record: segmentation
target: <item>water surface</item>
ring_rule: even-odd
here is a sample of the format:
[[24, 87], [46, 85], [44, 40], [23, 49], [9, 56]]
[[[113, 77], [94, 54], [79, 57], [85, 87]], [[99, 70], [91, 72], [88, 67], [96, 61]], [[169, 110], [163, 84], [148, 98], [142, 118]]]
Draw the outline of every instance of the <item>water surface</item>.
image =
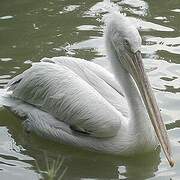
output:
[[120, 11], [128, 16], [132, 22], [140, 31], [143, 41], [142, 51], [145, 65], [149, 76], [169, 134], [173, 149], [174, 158], [176, 161], [176, 167], [170, 168], [163, 154], [158, 149], [156, 152], [139, 156], [132, 158], [125, 158], [110, 156], [88, 152], [72, 147], [63, 145], [44, 139], [33, 134], [26, 134], [19, 119], [1, 107], [0, 112], [0, 179], [5, 180], [11, 179], [24, 180], [40, 179], [41, 176], [37, 169], [36, 162], [38, 163], [41, 170], [46, 172], [45, 157], [46, 155], [51, 161], [61, 155], [64, 159], [63, 167], [69, 167], [63, 179], [82, 179], [80, 180], [90, 179], [94, 180], [101, 179], [155, 179], [159, 180], [169, 179], [176, 180], [180, 179], [180, 109], [180, 36], [180, 0], [171, 1], [165, 0], [152, 1], [148, 0], [115, 0], [111, 3], [107, 0], [102, 1], [92, 0], [87, 1], [79, 0], [41, 0], [37, 1], [3, 0], [0, 3], [0, 89], [8, 82], [8, 80], [28, 68], [32, 62], [38, 61], [44, 57], [50, 57], [66, 55], [94, 61], [109, 69], [105, 56], [105, 51], [103, 39], [103, 33], [105, 14], [114, 11]]

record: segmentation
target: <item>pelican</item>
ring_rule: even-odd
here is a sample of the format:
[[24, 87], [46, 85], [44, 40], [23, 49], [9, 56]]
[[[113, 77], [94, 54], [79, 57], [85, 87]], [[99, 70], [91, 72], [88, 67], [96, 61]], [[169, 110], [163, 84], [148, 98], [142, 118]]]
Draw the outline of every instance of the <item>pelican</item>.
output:
[[112, 74], [97, 64], [76, 58], [64, 57], [44, 58], [40, 62], [31, 64], [32, 66], [21, 74], [13, 78], [7, 85], [7, 91], [9, 97], [14, 103], [7, 108], [24, 118], [23, 124], [29, 131], [33, 131], [42, 136], [64, 143], [95, 151], [112, 154], [117, 154], [127, 156], [134, 154], [155, 150], [159, 143], [163, 150], [170, 165], [174, 165], [169, 141], [166, 129], [161, 117], [160, 111], [147, 76], [145, 72], [140, 51], [141, 47], [141, 38], [137, 29], [133, 27], [126, 17], [119, 13], [115, 13], [110, 15], [104, 34], [107, 53], [107, 56], [111, 64], [114, 74]]

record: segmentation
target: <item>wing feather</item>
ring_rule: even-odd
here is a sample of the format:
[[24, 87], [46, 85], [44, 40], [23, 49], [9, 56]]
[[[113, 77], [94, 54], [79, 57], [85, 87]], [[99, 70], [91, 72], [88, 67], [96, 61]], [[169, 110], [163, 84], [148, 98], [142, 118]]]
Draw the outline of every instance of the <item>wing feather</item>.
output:
[[[91, 136], [100, 137], [111, 137], [117, 134], [121, 124], [123, 117], [119, 111], [112, 105], [95, 89], [78, 75], [66, 66], [62, 65], [58, 66], [55, 64], [44, 62], [39, 63], [34, 63], [31, 68], [27, 70], [20, 76], [22, 78], [18, 83], [14, 89], [12, 95], [13, 96], [22, 100], [37, 107], [42, 110], [47, 112], [54, 116], [55, 118], [68, 124], [71, 126], [77, 127], [84, 130], [91, 134]], [[90, 74], [89, 71], [85, 73]], [[87, 76], [90, 77], [91, 75]]]
[[122, 89], [120, 85], [116, 80], [114, 76], [110, 72], [103, 68], [99, 65], [79, 58], [65, 57], [61, 57], [45, 58], [41, 61], [53, 63], [60, 65], [63, 65], [67, 67], [77, 74], [90, 85], [94, 88], [111, 104], [120, 112], [127, 118], [128, 116], [128, 107], [127, 102], [124, 96]]

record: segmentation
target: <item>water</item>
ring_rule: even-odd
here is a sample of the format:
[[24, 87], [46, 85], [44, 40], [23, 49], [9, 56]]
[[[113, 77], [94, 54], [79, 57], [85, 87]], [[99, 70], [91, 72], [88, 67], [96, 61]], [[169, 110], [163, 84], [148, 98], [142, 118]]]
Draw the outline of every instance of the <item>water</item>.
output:
[[166, 0], [153, 1], [131, 0], [116, 0], [110, 3], [108, 0], [100, 1], [94, 0], [90, 1], [56, 0], [36, 0], [13, 1], [7, 0], [0, 2], [0, 87], [3, 87], [8, 81], [11, 78], [28, 68], [31, 62], [39, 61], [42, 57], [50, 57], [63, 55], [83, 58], [89, 60], [94, 60], [105, 67], [109, 68], [105, 60], [105, 52], [103, 42], [104, 15], [109, 12], [114, 11], [121, 11], [131, 18], [132, 23], [139, 28], [143, 41], [142, 49], [145, 66], [147, 70], [163, 116], [163, 118], [166, 123], [172, 145], [174, 157], [176, 161], [176, 167], [170, 168], [164, 156], [160, 151], [131, 158], [124, 158], [104, 155], [84, 151], [71, 147], [55, 143], [32, 134], [25, 133], [19, 120], [13, 115], [3, 108], [0, 109], [0, 179], [4, 180], [13, 179], [24, 180], [40, 179], [41, 176], [36, 165], [35, 160], [39, 165], [40, 169], [44, 172], [46, 171], [45, 156], [50, 160], [56, 159], [61, 155], [64, 159], [63, 167], [69, 167], [63, 179], [79, 179], [83, 180], [88, 179], [139, 179], [171, 179], [176, 180], [180, 179], [180, 128], [180, 65], [180, 4], [179, 0], [170, 1]]

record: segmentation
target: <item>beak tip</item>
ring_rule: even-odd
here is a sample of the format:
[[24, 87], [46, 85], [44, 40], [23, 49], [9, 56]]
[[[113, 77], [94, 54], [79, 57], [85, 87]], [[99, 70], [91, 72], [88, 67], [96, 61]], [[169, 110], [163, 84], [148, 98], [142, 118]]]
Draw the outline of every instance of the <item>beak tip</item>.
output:
[[169, 162], [169, 163], [172, 168], [175, 164], [175, 161], [171, 159]]

